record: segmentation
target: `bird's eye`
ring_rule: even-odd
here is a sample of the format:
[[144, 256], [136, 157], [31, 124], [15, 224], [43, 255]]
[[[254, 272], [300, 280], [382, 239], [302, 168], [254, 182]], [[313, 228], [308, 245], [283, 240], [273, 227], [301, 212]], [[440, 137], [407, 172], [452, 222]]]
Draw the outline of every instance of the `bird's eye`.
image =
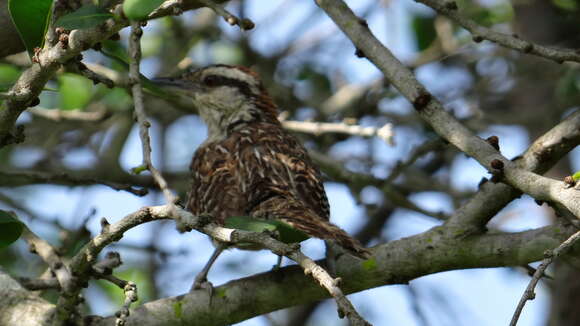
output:
[[218, 76], [214, 75], [209, 75], [202, 79], [203, 84], [210, 87], [214, 87], [219, 86], [220, 82], [220, 78]]

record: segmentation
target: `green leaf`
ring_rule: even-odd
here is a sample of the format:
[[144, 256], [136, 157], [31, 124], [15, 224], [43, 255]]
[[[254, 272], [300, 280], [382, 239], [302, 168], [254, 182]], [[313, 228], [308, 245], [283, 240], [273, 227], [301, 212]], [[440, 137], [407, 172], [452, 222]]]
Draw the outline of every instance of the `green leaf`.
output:
[[65, 15], [59, 18], [56, 23], [56, 26], [71, 30], [76, 29], [85, 29], [94, 27], [101, 24], [114, 16], [106, 10], [100, 7], [96, 6], [92, 4], [88, 4], [84, 5], [77, 10], [71, 13]]
[[[114, 88], [112, 89], [105, 89], [105, 93], [99, 101], [104, 104], [109, 108], [111, 108], [111, 110], [118, 111], [124, 110], [132, 106], [133, 102], [130, 95], [126, 89], [120, 88]], [[101, 88], [102, 92], [104, 88]]]
[[560, 101], [564, 102], [574, 98], [578, 94], [580, 87], [580, 82], [579, 84], [580, 76], [580, 72], [575, 69], [568, 69], [558, 80], [554, 81], [555, 85], [555, 94]]
[[267, 231], [279, 233], [279, 240], [285, 243], [295, 243], [302, 242], [310, 237], [303, 232], [294, 228], [288, 224], [284, 222], [276, 220], [267, 220], [254, 218], [246, 216], [234, 216], [226, 219], [224, 227], [255, 232], [262, 232]]
[[564, 10], [567, 11], [575, 11], [578, 9], [578, 5], [577, 0], [552, 0], [552, 3], [559, 8]]
[[132, 20], [143, 20], [166, 0], [125, 0], [123, 4], [123, 11], [128, 18]]
[[574, 181], [576, 182], [580, 180], [580, 171], [577, 171], [577, 172], [572, 175], [574, 176], [572, 176]]
[[91, 99], [93, 91], [93, 83], [88, 79], [82, 76], [70, 73], [64, 73], [58, 77], [60, 102], [60, 109], [65, 110], [83, 109]]
[[51, 15], [53, 0], [8, 0], [8, 8], [13, 22], [28, 52], [32, 56], [36, 47], [42, 48], [44, 41], [44, 37], [47, 30]]
[[129, 66], [130, 58], [128, 54], [127, 49], [118, 41], [106, 40], [102, 42], [101, 54], [102, 53], [122, 66], [124, 69], [129, 70]]
[[487, 27], [491, 27], [495, 24], [504, 23], [512, 21], [514, 16], [514, 10], [512, 6], [509, 2], [502, 2], [495, 5], [486, 8], [478, 7], [472, 10], [473, 11], [470, 15], [478, 23]]
[[147, 170], [147, 167], [144, 165], [139, 165], [139, 166], [131, 168], [131, 173], [137, 175], [138, 175], [143, 172]]
[[16, 82], [22, 72], [19, 69], [12, 65], [6, 64], [0, 64], [0, 91], [5, 91], [9, 90], [12, 85]]
[[[127, 71], [129, 70], [129, 66], [130, 58], [128, 55], [127, 51], [120, 42], [108, 40], [103, 42], [101, 52], [106, 56], [111, 59], [116, 63], [123, 69]], [[170, 94], [169, 94], [146, 77], [140, 73], [140, 80], [142, 88], [149, 94], [169, 101], [174, 100], [174, 97]]]
[[435, 39], [437, 35], [434, 26], [434, 17], [414, 16], [411, 23], [413, 31], [414, 31], [418, 50], [422, 51], [428, 48], [432, 44]]
[[0, 210], [0, 249], [8, 246], [19, 238], [23, 231], [24, 225], [17, 219], [11, 214], [5, 211]]

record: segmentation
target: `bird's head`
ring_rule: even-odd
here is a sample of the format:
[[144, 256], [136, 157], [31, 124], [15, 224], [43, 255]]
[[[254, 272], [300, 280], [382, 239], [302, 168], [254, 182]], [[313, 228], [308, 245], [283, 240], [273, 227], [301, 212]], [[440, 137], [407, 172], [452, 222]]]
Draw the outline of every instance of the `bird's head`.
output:
[[209, 137], [214, 139], [225, 138], [233, 129], [241, 127], [245, 123], [250, 123], [256, 121], [278, 123], [276, 108], [261, 82], [257, 74], [245, 67], [225, 65], [213, 65], [188, 72], [177, 78], [162, 78], [153, 80], [157, 85], [168, 89], [172, 93], [176, 93], [187, 98], [197, 110], [208, 126]]

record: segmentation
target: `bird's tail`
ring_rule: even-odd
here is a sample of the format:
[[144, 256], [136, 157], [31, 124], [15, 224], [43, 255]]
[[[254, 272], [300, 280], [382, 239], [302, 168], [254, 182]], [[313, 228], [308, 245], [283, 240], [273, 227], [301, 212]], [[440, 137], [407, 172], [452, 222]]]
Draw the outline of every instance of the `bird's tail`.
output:
[[[351, 254], [362, 259], [368, 259], [371, 255], [369, 250], [362, 246], [362, 244], [356, 239], [351, 236], [342, 229], [334, 224], [328, 221], [324, 220], [320, 220], [321, 222], [320, 226], [323, 231], [319, 235], [311, 234], [314, 236], [326, 240], [332, 240], [345, 249]], [[294, 227], [299, 228], [298, 225]]]
[[278, 219], [305, 233], [310, 236], [326, 240], [333, 240], [353, 255], [363, 259], [368, 259], [370, 256], [370, 251], [362, 246], [359, 241], [352, 237], [339, 227], [329, 221], [322, 218], [311, 209], [304, 206], [301, 201], [284, 198], [271, 198], [256, 206], [253, 210], [251, 215], [257, 217], [269, 219]]

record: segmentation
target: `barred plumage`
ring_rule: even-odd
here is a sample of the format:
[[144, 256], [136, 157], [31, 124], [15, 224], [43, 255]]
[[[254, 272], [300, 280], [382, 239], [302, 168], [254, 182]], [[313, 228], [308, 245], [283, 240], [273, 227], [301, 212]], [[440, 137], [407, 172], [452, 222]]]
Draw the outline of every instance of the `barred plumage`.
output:
[[243, 67], [223, 65], [213, 65], [192, 72], [170, 82], [180, 87], [193, 102], [208, 127], [208, 139], [197, 149], [191, 163], [192, 186], [186, 207], [194, 214], [206, 214], [212, 216], [218, 224], [224, 224], [225, 219], [232, 216], [250, 216], [258, 218], [281, 220], [313, 237], [334, 240], [350, 252], [360, 257], [367, 257], [368, 251], [340, 228], [329, 222], [329, 206], [318, 169], [311, 161], [305, 149], [293, 136], [283, 129], [277, 118], [277, 109], [255, 73]]

